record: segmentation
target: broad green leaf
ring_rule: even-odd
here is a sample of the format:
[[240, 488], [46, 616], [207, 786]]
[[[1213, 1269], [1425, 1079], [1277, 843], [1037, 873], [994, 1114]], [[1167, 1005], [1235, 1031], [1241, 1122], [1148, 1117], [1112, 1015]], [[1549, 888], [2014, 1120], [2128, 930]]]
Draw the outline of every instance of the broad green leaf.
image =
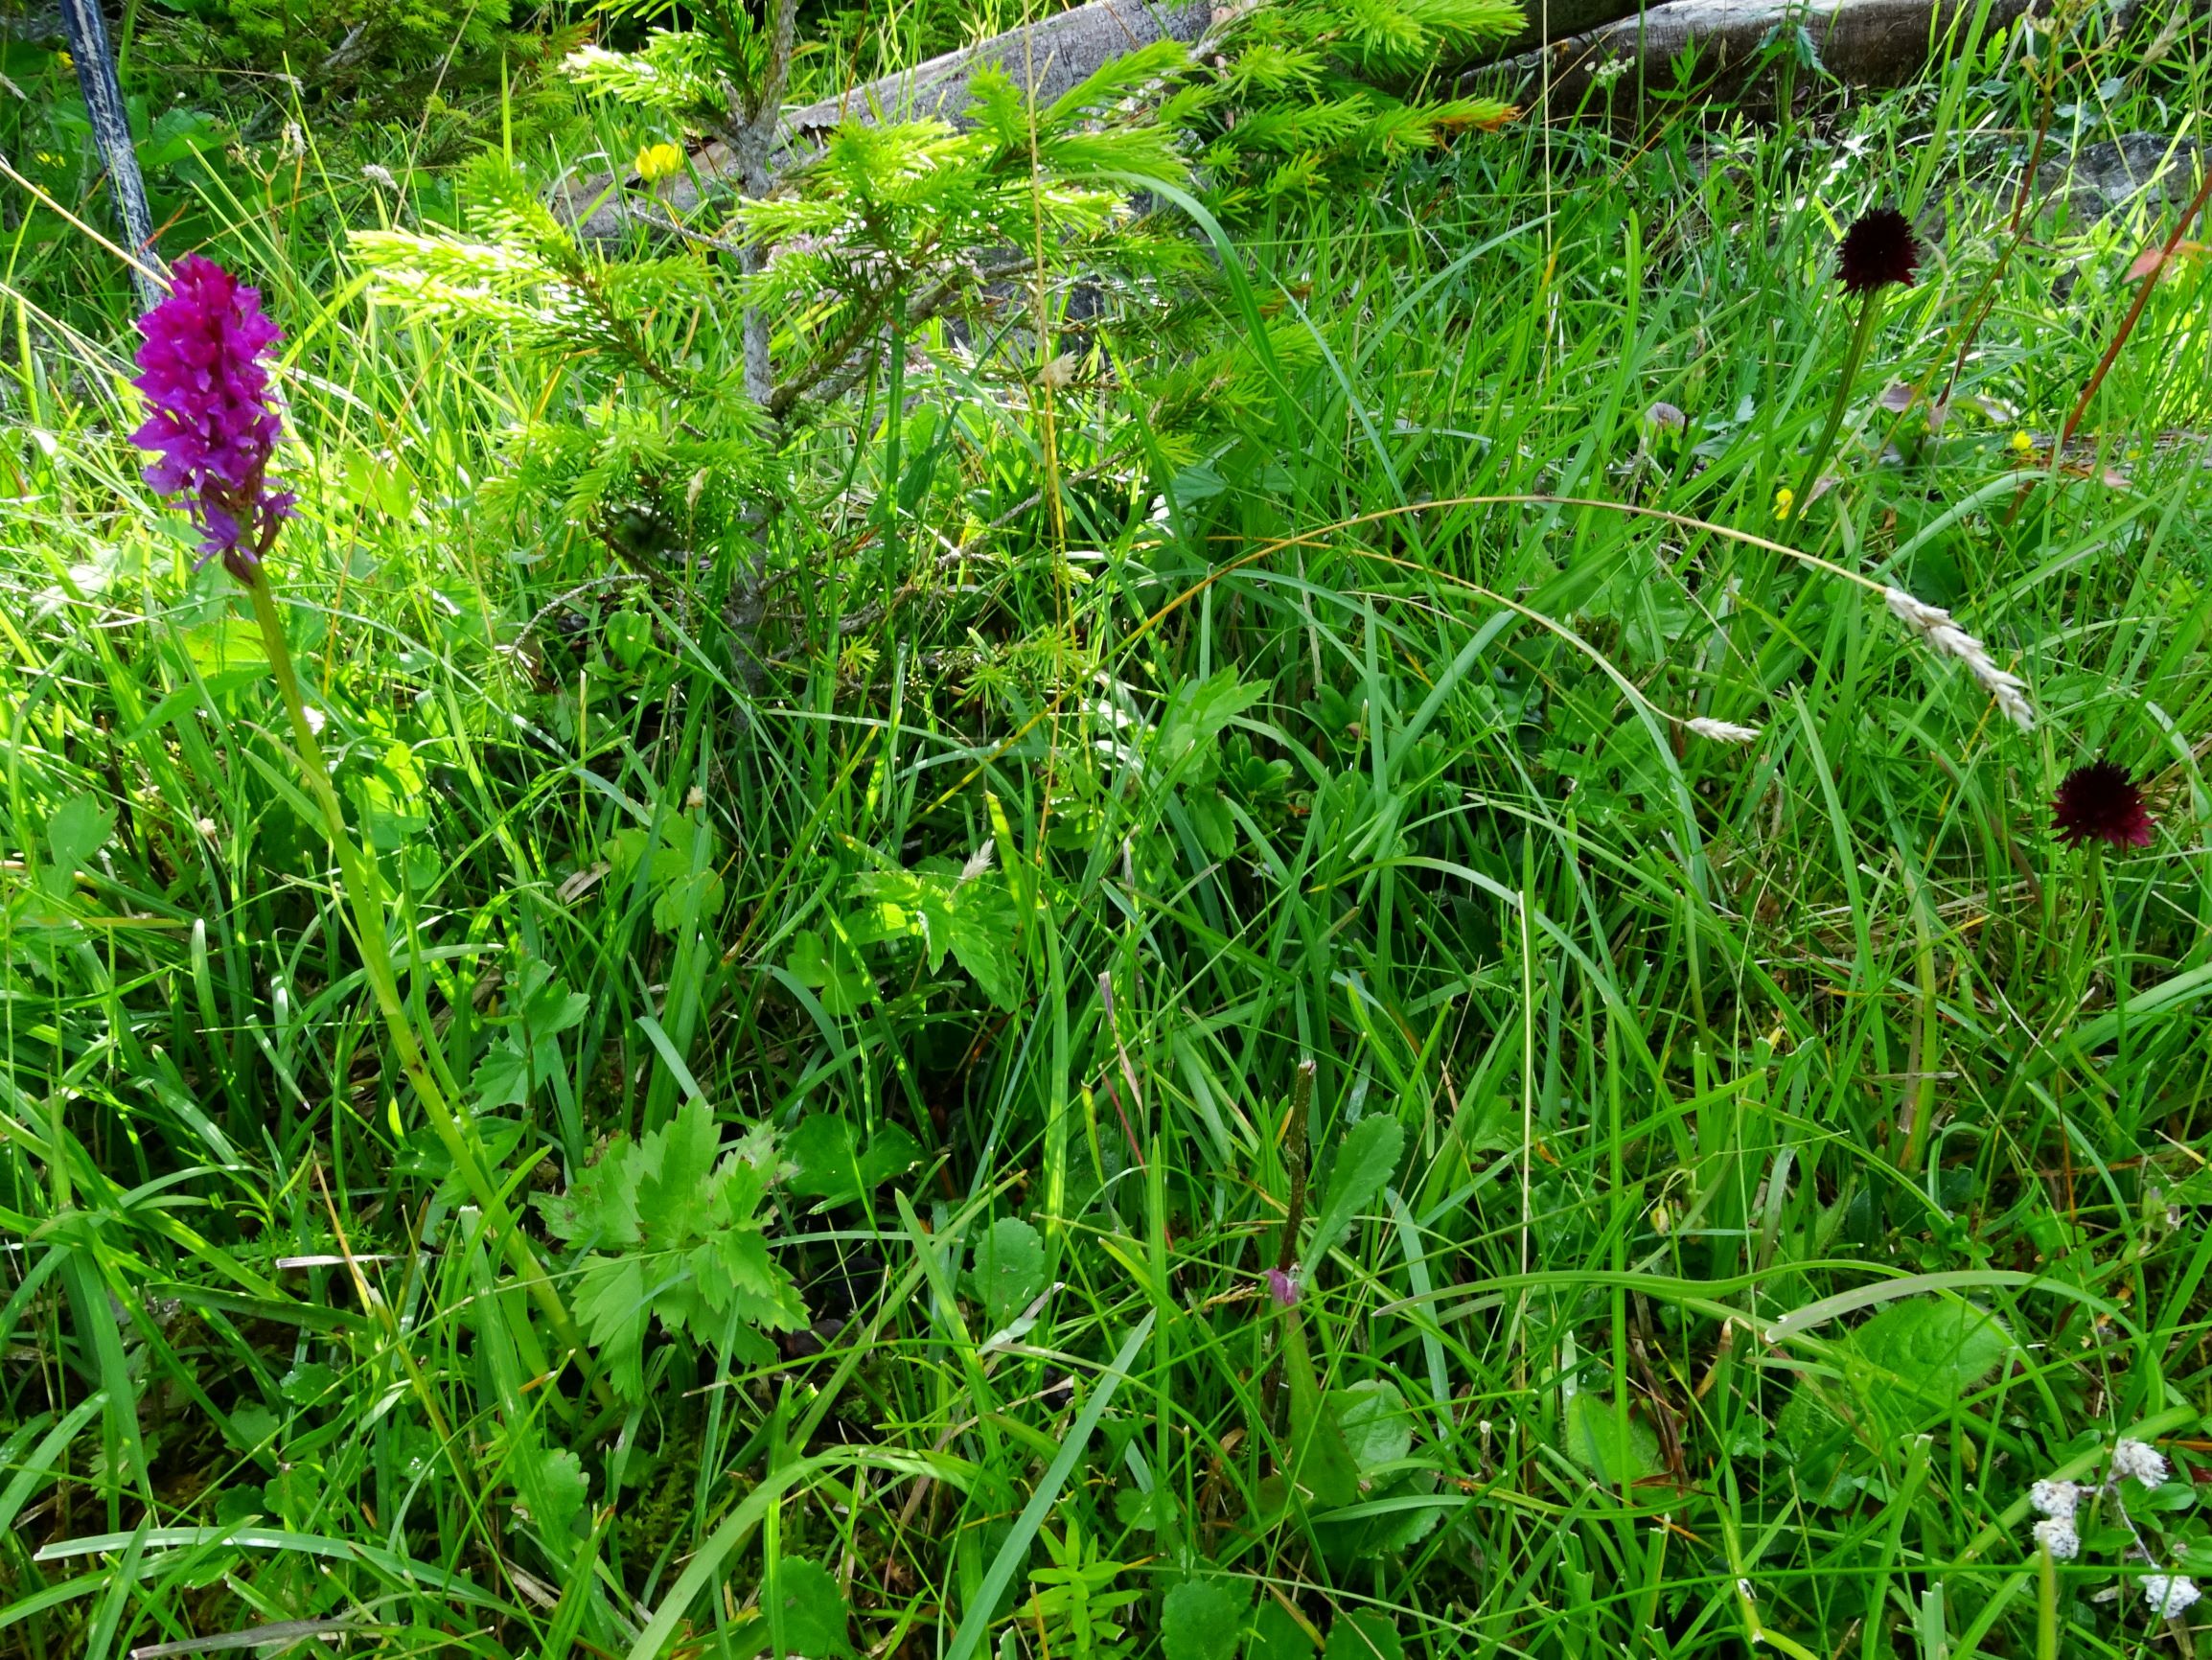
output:
[[807, 1116], [784, 1141], [784, 1157], [795, 1167], [786, 1179], [786, 1187], [794, 1194], [838, 1203], [857, 1195], [860, 1184], [860, 1167], [852, 1124], [836, 1113], [814, 1113]]
[[994, 876], [978, 878], [963, 885], [956, 896], [951, 914], [948, 943], [953, 955], [995, 1005], [1006, 1011], [1015, 1008], [1023, 997], [1023, 966], [1017, 944], [1019, 919], [1014, 902], [1003, 881]]
[[1003, 1328], [1034, 1301], [1045, 1285], [1046, 1258], [1041, 1237], [1032, 1226], [1017, 1218], [1003, 1218], [987, 1230], [975, 1243], [972, 1267], [976, 1286], [985, 1305], [986, 1317], [994, 1329]]
[[924, 1157], [924, 1149], [911, 1134], [899, 1125], [887, 1125], [878, 1130], [859, 1159], [859, 1169], [864, 1188], [871, 1189], [907, 1173]]
[[41, 885], [51, 897], [58, 898], [69, 890], [75, 873], [84, 868], [112, 835], [116, 822], [114, 812], [85, 794], [72, 795], [55, 811], [47, 825], [47, 841], [51, 858], [50, 869], [42, 873]]
[[1263, 1596], [1253, 1619], [1243, 1650], [1243, 1660], [1315, 1660], [1315, 1644], [1300, 1622], [1271, 1595]]
[[1313, 1509], [1331, 1510], [1356, 1503], [1360, 1495], [1358, 1464], [1335, 1418], [1329, 1413], [1322, 1395], [1298, 1312], [1294, 1308], [1282, 1319], [1284, 1374], [1290, 1391], [1290, 1485], [1282, 1496], [1286, 1500], [1308, 1498]]
[[1924, 1297], [1896, 1303], [1829, 1347], [1822, 1372], [1808, 1371], [1780, 1416], [1781, 1438], [1824, 1503], [1843, 1503], [1877, 1475], [1875, 1453], [1949, 1413], [1959, 1399], [2013, 1351], [2014, 1340], [1999, 1320], [1972, 1304], [1953, 1298]]
[[1400, 1392], [1388, 1380], [1366, 1380], [1326, 1395], [1326, 1409], [1335, 1421], [1353, 1459], [1363, 1472], [1406, 1459], [1412, 1451], [1413, 1418]]
[[1164, 1598], [1162, 1607], [1161, 1645], [1165, 1660], [1223, 1660], [1233, 1652], [1243, 1622], [1243, 1603], [1219, 1582], [1211, 1579], [1191, 1579], [1170, 1589]]
[[847, 1636], [848, 1613], [845, 1600], [835, 1578], [818, 1564], [803, 1558], [785, 1556], [777, 1562], [782, 1641], [789, 1652], [814, 1660], [825, 1660], [850, 1652]]
[[1326, 1197], [1318, 1214], [1305, 1258], [1309, 1263], [1320, 1261], [1348, 1231], [1359, 1211], [1376, 1197], [1395, 1170], [1404, 1143], [1404, 1128], [1394, 1117], [1383, 1114], [1363, 1118], [1348, 1131], [1342, 1141], [1330, 1178]]
[[1628, 1413], [1624, 1426], [1615, 1402], [1608, 1397], [1586, 1392], [1574, 1395], [1562, 1418], [1566, 1453], [1602, 1485], [1614, 1488], [1657, 1474], [1662, 1467], [1657, 1435], [1638, 1413]]
[[1984, 1378], [2013, 1350], [2013, 1338], [1998, 1320], [1973, 1304], [1948, 1297], [1899, 1303], [1858, 1326], [1851, 1341], [1860, 1357], [1883, 1378], [1930, 1400], [1947, 1400]]
[[1330, 1627], [1322, 1660], [1404, 1660], [1404, 1648], [1394, 1621], [1386, 1615], [1366, 1610], [1341, 1613]]
[[578, 1455], [570, 1449], [533, 1447], [522, 1454], [523, 1466], [517, 1484], [524, 1492], [541, 1537], [549, 1544], [558, 1545], [571, 1536], [588, 1502], [588, 1481]]
[[921, 1157], [921, 1149], [910, 1134], [895, 1124], [884, 1127], [862, 1152], [856, 1149], [856, 1135], [849, 1120], [835, 1113], [810, 1114], [785, 1142], [784, 1157], [796, 1167], [786, 1183], [790, 1192], [834, 1204], [848, 1203], [906, 1171]]
[[494, 1111], [502, 1106], [525, 1104], [529, 1098], [531, 1069], [525, 1056], [504, 1040], [493, 1044], [478, 1063], [471, 1077], [471, 1089], [478, 1112]]
[[623, 609], [607, 617], [602, 628], [602, 637], [608, 653], [626, 670], [635, 672], [655, 645], [651, 620], [641, 612]]
[[785, 962], [794, 979], [812, 989], [829, 1014], [841, 1016], [855, 1014], [865, 1004], [874, 990], [873, 980], [842, 942], [810, 928], [796, 932]]

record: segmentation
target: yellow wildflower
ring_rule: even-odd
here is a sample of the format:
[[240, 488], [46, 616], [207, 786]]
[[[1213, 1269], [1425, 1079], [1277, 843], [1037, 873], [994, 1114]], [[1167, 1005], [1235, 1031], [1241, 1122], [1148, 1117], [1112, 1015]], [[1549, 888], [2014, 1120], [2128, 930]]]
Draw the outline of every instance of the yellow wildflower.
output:
[[2011, 446], [2014, 450], [2023, 455], [2032, 453], [2036, 448], [2034, 439], [2031, 433], [2023, 429], [2016, 431], [2011, 440]]
[[1793, 491], [1786, 486], [1777, 490], [1774, 506], [1775, 516], [1778, 520], [1786, 520], [1789, 518], [1795, 504], [1795, 496]]
[[650, 184], [678, 172], [683, 167], [685, 158], [682, 150], [674, 144], [662, 142], [646, 146], [640, 149], [634, 159], [634, 170], [645, 182]]

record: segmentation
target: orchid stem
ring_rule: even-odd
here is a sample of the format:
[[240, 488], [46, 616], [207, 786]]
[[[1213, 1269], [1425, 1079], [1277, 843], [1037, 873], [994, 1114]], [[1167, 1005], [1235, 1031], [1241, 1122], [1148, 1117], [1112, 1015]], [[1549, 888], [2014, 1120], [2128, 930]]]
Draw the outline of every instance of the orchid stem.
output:
[[1801, 516], [1811, 504], [1814, 490], [1842, 426], [1855, 384], [1878, 330], [1885, 293], [1878, 287], [1864, 294], [1857, 323], [1850, 343], [1840, 381], [1830, 409], [1824, 429], [1814, 448], [1793, 501], [1792, 512]]
[[[455, 1110], [449, 1090], [416, 1035], [385, 941], [382, 887], [374, 862], [354, 843], [306, 703], [265, 566], [243, 583], [289, 720], [300, 771], [324, 818], [326, 830], [335, 851], [365, 974], [402, 1064], [456, 1171], [475, 1199], [518, 1278], [548, 1320], [559, 1342], [575, 1355], [597, 1394], [606, 1388], [588, 1365], [588, 1352], [571, 1316], [481, 1161], [472, 1130]], [[528, 1322], [518, 1322], [515, 1328], [527, 1364], [541, 1375], [551, 1372]]]

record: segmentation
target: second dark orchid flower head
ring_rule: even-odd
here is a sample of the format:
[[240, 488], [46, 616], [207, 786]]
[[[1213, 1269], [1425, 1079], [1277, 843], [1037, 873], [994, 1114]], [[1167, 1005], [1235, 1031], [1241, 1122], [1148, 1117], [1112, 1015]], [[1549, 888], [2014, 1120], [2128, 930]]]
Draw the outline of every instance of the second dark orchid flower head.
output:
[[1839, 278], [1848, 293], [1871, 293], [1894, 285], [1912, 286], [1922, 251], [1909, 220], [1895, 208], [1876, 208], [1862, 215], [1847, 229], [1839, 247]]
[[2125, 768], [2107, 759], [2076, 767], [2062, 780], [2053, 806], [2054, 832], [2070, 845], [2099, 842], [2116, 848], [2150, 846], [2154, 839], [2153, 821], [2141, 789]]
[[295, 497], [271, 486], [267, 472], [282, 428], [264, 358], [280, 334], [260, 307], [260, 293], [210, 260], [189, 254], [173, 267], [171, 294], [138, 322], [145, 340], [134, 359], [142, 372], [133, 382], [150, 404], [150, 418], [131, 435], [134, 443], [156, 453], [145, 475], [152, 488], [186, 506], [201, 532], [201, 561], [220, 555], [227, 569], [242, 582], [253, 583], [280, 521], [290, 514]]

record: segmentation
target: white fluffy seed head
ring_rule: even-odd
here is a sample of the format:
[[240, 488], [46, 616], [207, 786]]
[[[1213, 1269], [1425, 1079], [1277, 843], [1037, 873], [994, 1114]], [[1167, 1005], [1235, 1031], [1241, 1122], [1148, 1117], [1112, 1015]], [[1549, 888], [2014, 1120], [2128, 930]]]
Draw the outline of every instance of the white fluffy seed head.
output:
[[2039, 1547], [2056, 1560], [2072, 1560], [2080, 1555], [2081, 1542], [2074, 1521], [2068, 1516], [2052, 1515], [2037, 1522], [2033, 1530], [2035, 1539]]
[[2148, 1575], [2140, 1582], [2147, 1606], [2154, 1616], [2169, 1619], [2177, 1618], [2200, 1599], [2201, 1593], [2189, 1578], [2181, 1576]]
[[2031, 1505], [2039, 1514], [2048, 1517], [2071, 1519], [2076, 1512], [2081, 1498], [2081, 1488], [2071, 1481], [2042, 1480], [2032, 1485], [2029, 1494]]
[[2164, 1484], [2168, 1477], [2169, 1467], [2166, 1459], [2147, 1442], [2133, 1439], [2123, 1439], [2115, 1445], [2110, 1465], [2115, 1478], [2131, 1478], [2151, 1488]]
[[995, 847], [995, 837], [985, 840], [971, 857], [966, 861], [961, 873], [960, 881], [964, 884], [984, 874], [992, 868]]
[[1750, 744], [1761, 736], [1761, 728], [1737, 725], [1697, 716], [1685, 722], [1686, 728], [1694, 735], [1713, 741], [1733, 744]]

